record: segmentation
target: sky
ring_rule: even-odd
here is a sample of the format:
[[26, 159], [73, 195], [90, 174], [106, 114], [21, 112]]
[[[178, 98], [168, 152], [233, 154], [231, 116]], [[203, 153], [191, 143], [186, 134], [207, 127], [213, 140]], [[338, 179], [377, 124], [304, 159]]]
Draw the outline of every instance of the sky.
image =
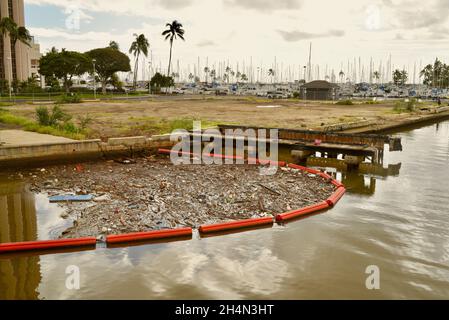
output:
[[194, 65], [200, 57], [200, 69], [204, 68], [207, 61], [210, 66], [218, 67], [218, 61], [224, 61], [235, 69], [250, 65], [268, 68], [274, 65], [275, 58], [280, 69], [284, 70], [290, 65], [292, 72], [299, 73], [303, 65], [307, 64], [310, 46], [312, 42], [312, 63], [321, 66], [321, 78], [333, 68], [337, 72], [361, 57], [362, 63], [369, 65], [371, 57], [376, 67], [381, 61], [385, 65], [390, 54], [394, 66], [408, 69], [412, 74], [415, 63], [419, 67], [431, 62], [437, 57], [449, 63], [449, 0], [274, 0], [25, 0], [26, 25], [39, 42], [44, 53], [53, 46], [70, 50], [86, 51], [93, 48], [107, 46], [110, 40], [117, 41], [124, 52], [128, 50], [135, 33], [144, 33], [149, 40], [153, 58], [153, 65], [165, 69], [168, 63], [169, 45], [161, 35], [166, 23], [176, 19], [184, 25], [186, 41], [178, 40], [174, 43], [173, 64], [176, 70], [178, 60], [182, 69], [193, 71]]

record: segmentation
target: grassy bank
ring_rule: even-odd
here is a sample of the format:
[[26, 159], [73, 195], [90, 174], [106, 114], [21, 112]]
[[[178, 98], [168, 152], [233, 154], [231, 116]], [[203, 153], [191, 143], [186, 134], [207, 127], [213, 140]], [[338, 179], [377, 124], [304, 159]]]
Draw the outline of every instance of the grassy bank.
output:
[[40, 125], [36, 122], [20, 116], [14, 115], [3, 109], [0, 109], [0, 123], [18, 126], [25, 130], [45, 134], [64, 137], [72, 139], [79, 140], [85, 139], [86, 133], [82, 131], [80, 132], [73, 132], [73, 130], [67, 130], [62, 127], [44, 126]]

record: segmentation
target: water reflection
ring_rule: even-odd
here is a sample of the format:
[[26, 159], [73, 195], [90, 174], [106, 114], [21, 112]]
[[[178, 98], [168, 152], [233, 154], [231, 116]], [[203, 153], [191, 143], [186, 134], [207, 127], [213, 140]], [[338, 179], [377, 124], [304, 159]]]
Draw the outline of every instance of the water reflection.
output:
[[[35, 206], [35, 195], [25, 189], [23, 185], [19, 184], [11, 184], [7, 185], [0, 185], [0, 243], [24, 241], [32, 241], [37, 239], [37, 218]], [[39, 256], [29, 257], [23, 257], [19, 259], [3, 259], [0, 255], [0, 299], [35, 299], [38, 297], [37, 288], [41, 280], [39, 261]]]
[[[287, 225], [219, 237], [201, 238], [164, 244], [154, 244], [128, 248], [100, 249], [91, 252], [71, 253], [33, 257], [27, 256], [0, 258], [0, 299], [128, 298], [161, 299], [271, 299], [349, 298], [370, 299], [384, 298], [439, 299], [449, 297], [449, 253], [447, 209], [449, 205], [446, 182], [449, 178], [449, 121], [440, 124], [401, 133], [404, 144], [403, 153], [385, 153], [384, 165], [362, 163], [358, 171], [348, 170], [339, 159], [309, 158], [307, 165], [322, 168], [343, 181], [349, 191], [336, 207], [323, 213]], [[3, 239], [34, 234], [34, 238], [48, 235], [54, 228], [56, 209], [45, 203], [40, 195], [33, 196], [16, 186], [2, 193], [0, 204], [0, 235]], [[65, 288], [65, 268], [72, 263], [81, 267], [81, 290], [70, 291]], [[381, 271], [381, 291], [370, 291], [364, 286], [366, 266], [378, 265]], [[22, 219], [30, 214], [38, 215], [37, 226], [29, 233], [23, 231], [30, 227]]]
[[37, 218], [35, 204], [35, 195], [31, 192], [27, 191], [25, 187], [21, 184], [14, 184], [10, 185], [0, 185], [0, 243], [10, 242], [33, 241], [37, 239]]

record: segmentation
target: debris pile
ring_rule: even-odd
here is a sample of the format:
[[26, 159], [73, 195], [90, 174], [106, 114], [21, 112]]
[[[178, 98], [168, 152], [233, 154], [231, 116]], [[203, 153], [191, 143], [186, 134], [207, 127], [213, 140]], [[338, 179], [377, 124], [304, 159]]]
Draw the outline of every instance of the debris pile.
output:
[[[63, 201], [57, 203], [66, 208], [66, 217], [74, 221], [73, 226], [62, 233], [64, 238], [126, 233], [189, 226], [195, 228], [202, 224], [210, 224], [226, 221], [269, 216], [307, 206], [324, 200], [332, 194], [334, 186], [321, 177], [289, 168], [279, 168], [275, 174], [270, 176], [261, 175], [257, 165], [173, 165], [166, 159], [150, 157], [123, 161], [109, 161], [86, 163], [82, 167], [71, 165], [60, 165], [23, 174], [30, 183], [32, 191], [46, 193], [50, 198]], [[84, 199], [88, 201], [65, 201], [65, 199]]]

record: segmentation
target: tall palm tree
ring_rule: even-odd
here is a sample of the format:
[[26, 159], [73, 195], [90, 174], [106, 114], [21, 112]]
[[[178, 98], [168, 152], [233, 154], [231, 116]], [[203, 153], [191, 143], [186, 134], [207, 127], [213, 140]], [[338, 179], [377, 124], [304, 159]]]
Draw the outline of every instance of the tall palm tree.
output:
[[12, 30], [13, 30], [15, 23], [11, 18], [7, 17], [0, 19], [0, 32], [2, 35], [3, 36], [7, 35]]
[[226, 75], [225, 73], [224, 77], [227, 81], [228, 85], [229, 84], [230, 76], [232, 72], [232, 70], [228, 65], [225, 70]]
[[205, 67], [204, 70], [205, 76], [205, 80], [207, 86], [208, 80], [208, 75], [210, 71], [209, 67]]
[[373, 76], [376, 80], [376, 82], [377, 84], [380, 78], [380, 73], [377, 71], [376, 70], [373, 74]]
[[134, 34], [135, 40], [133, 41], [129, 50], [129, 53], [134, 55], [135, 59], [134, 73], [133, 80], [133, 87], [136, 88], [137, 82], [138, 66], [140, 54], [143, 54], [146, 58], [148, 55], [148, 50], [150, 46], [148, 39], [146, 38], [144, 34], [139, 34], [141, 35]]
[[213, 82], [215, 82], [216, 78], [216, 70], [214, 69], [210, 71], [210, 75], [212, 79]]
[[9, 35], [12, 42], [12, 45], [14, 48], [18, 40], [28, 46], [32, 46], [30, 44], [32, 38], [29, 32], [26, 28], [22, 26], [18, 26], [14, 20], [8, 17], [0, 19], [0, 32], [2, 36]]
[[273, 83], [273, 78], [275, 74], [275, 72], [271, 67], [268, 71], [268, 76], [272, 77], [271, 78], [271, 83]]
[[165, 40], [170, 40], [170, 51], [168, 69], [167, 76], [170, 75], [171, 61], [172, 57], [172, 53], [173, 41], [178, 37], [185, 41], [184, 34], [185, 32], [183, 28], [183, 25], [176, 20], [175, 20], [171, 23], [167, 23], [166, 26], [168, 29], [162, 32], [162, 35], [165, 36]]
[[340, 82], [343, 83], [343, 79], [345, 75], [346, 74], [342, 71], [339, 72]]

